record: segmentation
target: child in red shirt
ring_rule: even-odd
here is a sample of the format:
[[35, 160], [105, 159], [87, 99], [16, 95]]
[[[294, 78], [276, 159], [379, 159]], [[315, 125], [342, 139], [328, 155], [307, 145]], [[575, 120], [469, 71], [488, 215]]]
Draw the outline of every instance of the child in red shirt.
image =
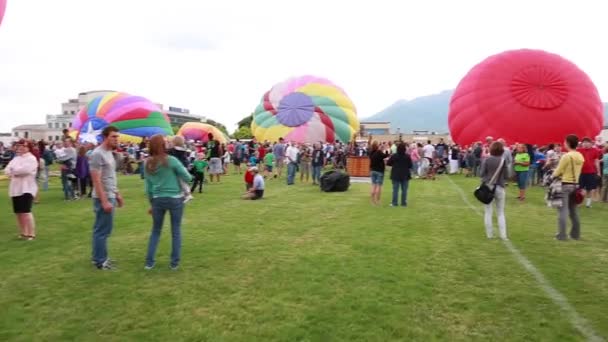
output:
[[[246, 184], [246, 189], [248, 192], [251, 187], [253, 187], [254, 175], [254, 174], [251, 170], [251, 166], [250, 164], [250, 168], [248, 168], [244, 175], [244, 179]], [[255, 166], [254, 164], [253, 166]]]

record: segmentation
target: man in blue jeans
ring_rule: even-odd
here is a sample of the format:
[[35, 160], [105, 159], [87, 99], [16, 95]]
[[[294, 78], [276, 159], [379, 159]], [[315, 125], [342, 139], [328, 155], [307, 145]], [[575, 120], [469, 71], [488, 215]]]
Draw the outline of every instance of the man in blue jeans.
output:
[[295, 176], [297, 169], [297, 162], [299, 150], [294, 142], [290, 142], [285, 154], [288, 162], [288, 172], [287, 185], [293, 185], [294, 183]]
[[93, 186], [93, 190], [92, 194], [95, 216], [95, 220], [93, 228], [92, 247], [92, 260], [96, 267], [101, 270], [108, 270], [112, 269], [112, 265], [108, 257], [107, 246], [107, 239], [111, 234], [113, 226], [113, 216], [115, 206], [122, 207], [123, 201], [117, 187], [116, 164], [113, 154], [113, 150], [117, 147], [119, 134], [118, 129], [112, 126], [107, 126], [102, 130], [103, 143], [92, 152], [89, 163]]

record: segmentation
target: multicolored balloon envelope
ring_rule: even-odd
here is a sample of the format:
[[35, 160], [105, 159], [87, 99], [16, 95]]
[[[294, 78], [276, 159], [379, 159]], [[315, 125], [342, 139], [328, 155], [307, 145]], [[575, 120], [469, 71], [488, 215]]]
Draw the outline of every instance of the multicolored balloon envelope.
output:
[[98, 143], [102, 141], [101, 132], [106, 126], [111, 125], [119, 129], [121, 134], [137, 137], [149, 137], [156, 134], [167, 135], [173, 134], [169, 119], [161, 110], [157, 105], [142, 97], [134, 96], [124, 93], [114, 92], [91, 100], [79, 113], [75, 118], [72, 125], [73, 129], [80, 131], [78, 140], [86, 142], [96, 142]]
[[6, 4], [7, 0], [0, 0], [0, 25], [1, 25], [3, 17], [4, 17], [5, 10], [6, 8]]
[[338, 140], [342, 142], [349, 142], [359, 127], [355, 106], [343, 90], [326, 79], [312, 76], [305, 76], [289, 79], [272, 87], [263, 97], [261, 102], [255, 110], [251, 127], [252, 133], [259, 141], [277, 141], [281, 137], [288, 141], [312, 143], [320, 141], [331, 142]]
[[183, 136], [185, 139], [199, 141], [204, 143], [208, 141], [208, 134], [212, 133], [215, 139], [222, 143], [227, 143], [229, 139], [226, 136], [223, 132], [214, 126], [205, 123], [195, 122], [185, 122], [179, 130], [176, 135]]
[[603, 126], [603, 107], [597, 89], [589, 77], [574, 64], [558, 55], [538, 50], [521, 49], [504, 52], [490, 57], [474, 67], [461, 81], [451, 98], [448, 121], [452, 140], [464, 146], [477, 141], [481, 141], [486, 137], [503, 138], [509, 143], [527, 143], [539, 145], [562, 142], [567, 134], [594, 137], [599, 134]]

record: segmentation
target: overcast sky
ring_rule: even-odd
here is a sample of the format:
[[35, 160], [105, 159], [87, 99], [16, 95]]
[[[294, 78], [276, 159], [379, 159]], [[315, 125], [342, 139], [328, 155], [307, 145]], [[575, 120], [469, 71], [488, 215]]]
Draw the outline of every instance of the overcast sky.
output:
[[278, 0], [274, 1], [140, 0], [9, 0], [0, 33], [0, 133], [20, 124], [44, 123], [44, 115], [59, 113], [61, 103], [83, 91], [102, 89], [113, 89], [143, 96], [160, 103], [186, 108], [225, 124], [232, 132], [237, 121], [253, 111], [264, 92], [274, 84], [292, 76], [311, 74], [326, 77], [345, 89], [357, 107], [361, 118], [372, 115], [400, 99], [409, 99], [453, 88], [471, 67], [489, 55], [513, 48], [539, 48], [560, 54], [573, 61], [592, 77], [604, 101], [608, 100], [608, 48], [606, 15], [608, 8], [603, 1], [465, 1], [398, 1]]

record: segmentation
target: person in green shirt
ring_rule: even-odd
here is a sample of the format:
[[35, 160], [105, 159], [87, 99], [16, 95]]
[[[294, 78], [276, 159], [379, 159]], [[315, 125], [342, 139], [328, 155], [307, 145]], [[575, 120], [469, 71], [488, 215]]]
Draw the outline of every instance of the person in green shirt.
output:
[[275, 156], [271, 148], [270, 150], [270, 147], [267, 151], [266, 155], [264, 157], [264, 178], [267, 178], [272, 174], [273, 170], [273, 165], [275, 160]]
[[518, 199], [521, 201], [525, 200], [527, 182], [528, 178], [530, 163], [530, 156], [527, 151], [527, 148], [525, 144], [519, 144], [517, 147], [517, 151], [514, 160], [514, 169], [519, 189], [519, 195]]
[[199, 193], [202, 193], [202, 189], [204, 181], [204, 173], [208, 166], [208, 163], [205, 157], [204, 153], [197, 153], [197, 159], [193, 163], [193, 168], [194, 180], [193, 184], [191, 188], [191, 194], [195, 190], [198, 184], [199, 189]]

